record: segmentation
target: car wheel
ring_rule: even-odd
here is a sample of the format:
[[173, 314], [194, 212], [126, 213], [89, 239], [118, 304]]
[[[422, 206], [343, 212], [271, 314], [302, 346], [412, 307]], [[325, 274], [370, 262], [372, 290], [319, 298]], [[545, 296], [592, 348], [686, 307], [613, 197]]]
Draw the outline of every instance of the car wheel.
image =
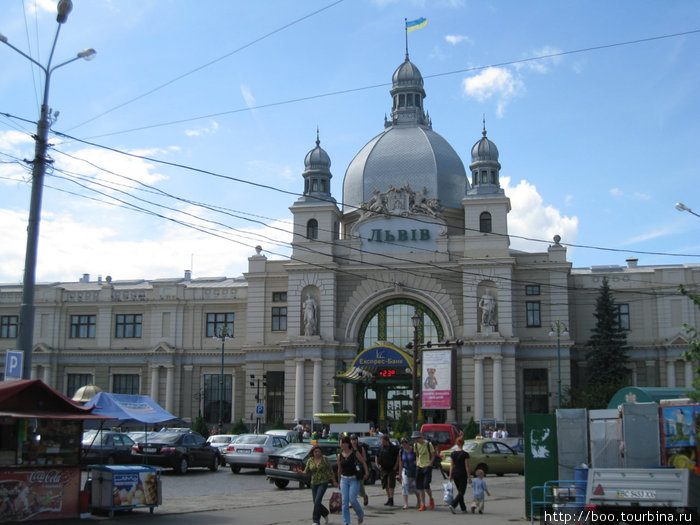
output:
[[230, 466], [232, 473], [237, 474], [239, 474], [241, 470], [241, 467], [236, 465], [230, 465]]
[[218, 470], [219, 464], [219, 460], [217, 456], [215, 454], [212, 458], [211, 464], [209, 468], [210, 471], [215, 472]]
[[497, 473], [497, 476], [501, 477], [504, 476], [504, 473]]
[[279, 489], [284, 489], [288, 486], [289, 482], [289, 480], [283, 479], [275, 479], [274, 482], [275, 486]]
[[259, 471], [262, 473], [266, 472], [265, 471], [265, 467], [259, 467]]
[[179, 461], [179, 462], [176, 469], [178, 474], [185, 474], [187, 471], [189, 466], [189, 462], [186, 456], [183, 456]]

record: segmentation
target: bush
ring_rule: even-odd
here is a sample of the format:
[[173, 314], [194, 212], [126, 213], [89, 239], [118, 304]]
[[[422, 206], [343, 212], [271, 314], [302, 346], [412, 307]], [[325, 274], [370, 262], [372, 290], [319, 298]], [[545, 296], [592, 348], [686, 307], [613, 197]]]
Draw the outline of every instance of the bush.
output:
[[230, 433], [235, 434], [242, 434], [249, 433], [249, 429], [247, 425], [241, 420], [243, 419], [239, 419], [239, 421], [234, 424], [230, 432]]
[[479, 425], [475, 422], [473, 417], [471, 417], [468, 423], [463, 430], [464, 438], [465, 440], [470, 439], [474, 439], [479, 433]]
[[286, 429], [286, 428], [282, 419], [283, 418], [278, 418], [274, 423], [272, 427], [270, 428], [275, 429]]

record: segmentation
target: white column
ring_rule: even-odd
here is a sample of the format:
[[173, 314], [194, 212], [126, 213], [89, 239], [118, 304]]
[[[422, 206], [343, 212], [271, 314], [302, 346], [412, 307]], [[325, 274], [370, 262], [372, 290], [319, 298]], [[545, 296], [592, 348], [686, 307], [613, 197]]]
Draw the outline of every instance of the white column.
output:
[[37, 379], [37, 377], [38, 371], [36, 366], [32, 366], [31, 369], [31, 378], [32, 380]]
[[475, 409], [474, 418], [478, 423], [478, 420], [484, 417], [484, 392], [483, 388], [484, 382], [483, 357], [474, 357], [474, 397]]
[[42, 381], [48, 385], [52, 384], [50, 382], [51, 376], [50, 371], [50, 367], [45, 365], [42, 369], [43, 374], [42, 375]]
[[313, 390], [312, 415], [318, 413], [322, 412], [321, 408], [322, 396], [322, 362], [320, 359], [313, 362]]
[[304, 360], [299, 358], [296, 362], [296, 374], [295, 397], [295, 415], [294, 417], [296, 421], [304, 417], [304, 367]]
[[344, 388], [344, 395], [343, 404], [345, 409], [350, 413], [355, 413], [355, 395], [354, 385], [350, 383], [345, 383]]
[[150, 397], [157, 403], [159, 402], [159, 398], [158, 394], [159, 388], [159, 367], [160, 366], [156, 365], [151, 367], [151, 378], [150, 393]]
[[165, 407], [166, 411], [172, 414], [174, 413], [174, 372], [174, 366], [169, 364], [166, 368], [166, 400]]
[[676, 384], [675, 377], [675, 359], [668, 359], [666, 365], [667, 387], [671, 388], [675, 388]]
[[684, 362], [684, 386], [687, 388], [692, 388], [693, 378], [693, 363], [688, 361]]
[[502, 365], [502, 356], [498, 355], [499, 356], [493, 356], [493, 405], [493, 417], [500, 420], [504, 420], [503, 399], [503, 388]]

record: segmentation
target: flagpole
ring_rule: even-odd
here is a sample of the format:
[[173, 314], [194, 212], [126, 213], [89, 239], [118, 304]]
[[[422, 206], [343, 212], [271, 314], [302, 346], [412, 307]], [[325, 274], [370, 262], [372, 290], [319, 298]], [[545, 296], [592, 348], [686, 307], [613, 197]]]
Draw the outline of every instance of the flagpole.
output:
[[408, 45], [407, 32], [408, 34], [407, 27], [407, 18], [405, 18], [405, 39], [406, 55], [406, 59], [407, 61], [409, 57], [408, 52]]

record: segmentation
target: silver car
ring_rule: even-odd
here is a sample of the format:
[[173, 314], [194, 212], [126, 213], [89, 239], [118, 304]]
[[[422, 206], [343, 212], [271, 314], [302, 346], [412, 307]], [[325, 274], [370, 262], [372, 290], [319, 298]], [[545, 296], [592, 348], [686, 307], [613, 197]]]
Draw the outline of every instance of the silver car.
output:
[[242, 468], [256, 468], [264, 472], [268, 459], [269, 455], [275, 453], [288, 444], [284, 438], [277, 436], [261, 434], [242, 434], [237, 437], [234, 442], [228, 446], [225, 455], [225, 462], [230, 465], [232, 473], [238, 474]]
[[236, 434], [218, 434], [207, 437], [207, 441], [210, 445], [218, 450], [218, 454], [220, 465], [224, 466], [226, 462], [225, 461], [225, 454], [229, 445], [233, 442], [238, 435]]

